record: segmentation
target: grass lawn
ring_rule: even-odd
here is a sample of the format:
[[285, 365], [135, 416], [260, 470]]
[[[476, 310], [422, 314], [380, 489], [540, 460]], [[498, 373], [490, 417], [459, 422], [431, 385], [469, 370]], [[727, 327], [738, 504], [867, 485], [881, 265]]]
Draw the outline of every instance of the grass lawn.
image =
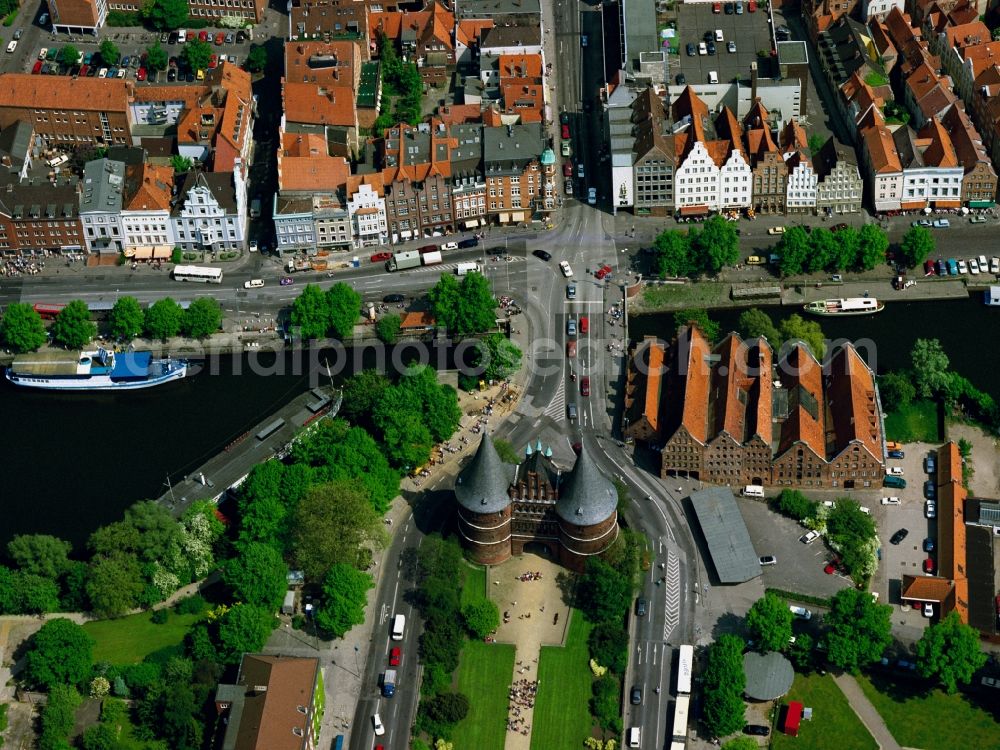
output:
[[853, 750], [877, 750], [877, 744], [855, 713], [851, 709], [845, 697], [830, 675], [821, 676], [817, 674], [804, 675], [796, 673], [791, 691], [782, 701], [797, 700], [814, 709], [813, 720], [802, 721], [798, 737], [788, 736], [779, 731], [773, 731], [772, 750], [783, 750], [796, 747], [800, 750], [842, 750], [846, 748]]
[[900, 684], [881, 676], [858, 677], [858, 682], [866, 695], [882, 716], [889, 730], [900, 745], [907, 747], [918, 747], [924, 750], [953, 750], [957, 748], [977, 748], [983, 750], [1000, 747], [1000, 708], [992, 715], [961, 694], [949, 695], [937, 689], [925, 693], [919, 685]]
[[591, 736], [592, 720], [589, 711], [589, 702], [593, 677], [589, 668], [587, 641], [591, 626], [579, 611], [573, 609], [565, 647], [545, 646], [541, 649], [538, 668], [539, 683], [533, 717], [531, 735], [531, 750], [550, 750], [554, 748], [580, 748], [587, 737]]
[[508, 696], [515, 657], [515, 647], [510, 644], [492, 644], [479, 641], [468, 641], [463, 649], [457, 674], [457, 690], [467, 696], [470, 702], [469, 714], [453, 731], [452, 738], [456, 748], [475, 748], [479, 750], [503, 750], [505, 744]]
[[642, 299], [642, 312], [650, 312], [658, 310], [705, 306], [709, 307], [726, 306], [729, 302], [729, 291], [732, 285], [706, 281], [695, 284], [670, 284], [662, 286], [648, 286], [644, 292]]
[[914, 442], [928, 442], [935, 443], [940, 442], [941, 438], [939, 428], [938, 405], [930, 401], [916, 401], [899, 409], [886, 414], [885, 425], [887, 439], [903, 443]]
[[123, 665], [140, 662], [149, 655], [158, 651], [179, 647], [191, 626], [204, 616], [199, 614], [181, 615], [171, 611], [167, 623], [158, 625], [151, 622], [151, 612], [147, 611], [131, 616], [117, 619], [88, 622], [82, 626], [95, 641], [93, 653], [94, 663], [104, 661], [114, 664]]
[[480, 602], [486, 598], [486, 567], [473, 565], [466, 563], [464, 566], [464, 583], [461, 591], [460, 606], [463, 608], [468, 604]]

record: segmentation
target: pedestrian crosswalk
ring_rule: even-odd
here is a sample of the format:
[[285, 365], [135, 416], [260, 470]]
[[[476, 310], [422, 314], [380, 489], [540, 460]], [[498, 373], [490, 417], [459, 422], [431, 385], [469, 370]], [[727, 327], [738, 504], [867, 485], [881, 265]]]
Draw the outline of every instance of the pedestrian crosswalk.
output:
[[553, 421], [560, 422], [565, 420], [566, 416], [566, 402], [565, 385], [561, 377], [557, 389], [550, 402], [544, 411], [545, 416], [550, 417]]
[[680, 615], [680, 596], [681, 592], [680, 577], [680, 562], [676, 553], [672, 550], [667, 552], [667, 560], [665, 568], [665, 603], [663, 640], [668, 641], [671, 634], [678, 624]]

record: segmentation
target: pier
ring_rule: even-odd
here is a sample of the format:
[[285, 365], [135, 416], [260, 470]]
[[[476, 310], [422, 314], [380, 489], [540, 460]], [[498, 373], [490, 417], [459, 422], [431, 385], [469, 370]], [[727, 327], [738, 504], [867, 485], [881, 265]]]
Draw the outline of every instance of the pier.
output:
[[329, 385], [312, 389], [298, 396], [276, 412], [271, 414], [225, 447], [221, 451], [179, 482], [166, 484], [167, 490], [157, 501], [178, 515], [194, 502], [202, 500], [218, 501], [227, 490], [238, 487], [245, 479], [254, 466], [269, 459], [286, 455], [303, 429], [323, 419], [338, 414], [343, 392]]

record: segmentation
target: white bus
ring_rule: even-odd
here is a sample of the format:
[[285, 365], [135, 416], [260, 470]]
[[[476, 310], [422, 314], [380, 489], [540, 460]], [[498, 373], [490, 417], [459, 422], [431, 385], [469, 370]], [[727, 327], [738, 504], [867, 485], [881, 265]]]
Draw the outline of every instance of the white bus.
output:
[[672, 730], [672, 748], [679, 744], [682, 748], [686, 745], [688, 730], [688, 718], [690, 697], [687, 695], [680, 695], [675, 699], [674, 716]]
[[219, 284], [222, 282], [223, 272], [221, 268], [178, 265], [173, 270], [172, 275], [175, 281], [190, 281]]
[[693, 655], [693, 645], [681, 645], [679, 648], [677, 682], [676, 691], [678, 695], [690, 695], [691, 689], [694, 653]]

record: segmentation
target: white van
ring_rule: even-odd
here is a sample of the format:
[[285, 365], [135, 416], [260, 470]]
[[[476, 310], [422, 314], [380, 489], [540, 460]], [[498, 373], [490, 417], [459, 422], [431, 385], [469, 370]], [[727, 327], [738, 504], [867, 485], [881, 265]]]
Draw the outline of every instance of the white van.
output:
[[477, 272], [481, 273], [481, 269], [478, 263], [474, 262], [459, 262], [455, 269], [455, 274], [459, 276], [464, 276], [472, 272]]
[[709, 84], [718, 84], [719, 80], [718, 75], [716, 71], [709, 71], [708, 80], [709, 78]]
[[54, 168], [62, 165], [69, 161], [69, 156], [65, 154], [61, 154], [45, 162], [50, 168]]
[[627, 738], [627, 746], [630, 748], [636, 748], [640, 747], [640, 727], [632, 727], [628, 729]]
[[7, 46], [7, 53], [13, 53], [16, 49], [18, 43], [16, 40], [12, 40]]
[[187, 29], [179, 29], [178, 32], [178, 43], [182, 44], [186, 43], [187, 39]]
[[247, 289], [260, 288], [264, 286], [264, 279], [252, 279], [244, 282], [244, 288]]
[[403, 640], [405, 628], [405, 616], [401, 614], [394, 615], [391, 634], [392, 640], [399, 641]]
[[748, 485], [743, 488], [742, 495], [746, 497], [761, 498], [765, 497], [763, 487], [756, 485]]

